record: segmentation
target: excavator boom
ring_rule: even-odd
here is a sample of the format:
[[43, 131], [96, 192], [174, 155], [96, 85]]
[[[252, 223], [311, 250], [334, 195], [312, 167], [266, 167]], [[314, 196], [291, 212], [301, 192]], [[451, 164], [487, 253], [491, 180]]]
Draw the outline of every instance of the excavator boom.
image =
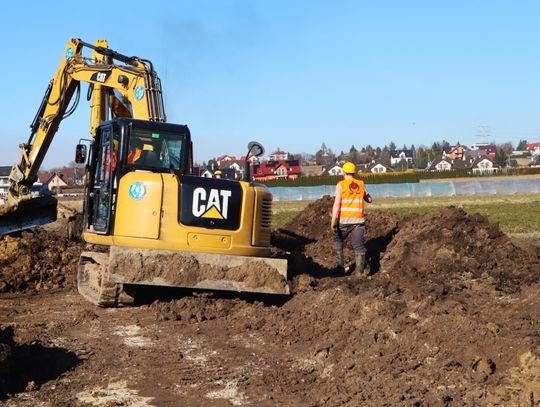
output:
[[[10, 185], [5, 204], [0, 207], [0, 235], [11, 233], [56, 221], [56, 199], [49, 197], [31, 197], [30, 190], [37, 178], [38, 171], [62, 120], [69, 116], [76, 109], [80, 95], [80, 82], [88, 82], [90, 87], [91, 105], [90, 134], [94, 137], [97, 126], [109, 117], [140, 117], [148, 120], [162, 122], [166, 121], [163, 105], [160, 81], [149, 61], [136, 57], [129, 57], [107, 48], [107, 41], [97, 40], [94, 46], [75, 38], [68, 41], [62, 58], [55, 74], [49, 84], [35, 117], [30, 126], [31, 132], [27, 143], [21, 144], [21, 154], [18, 162], [12, 168], [9, 178]], [[82, 52], [85, 47], [93, 50], [92, 58], [85, 58]], [[115, 61], [124, 63], [119, 65]]]

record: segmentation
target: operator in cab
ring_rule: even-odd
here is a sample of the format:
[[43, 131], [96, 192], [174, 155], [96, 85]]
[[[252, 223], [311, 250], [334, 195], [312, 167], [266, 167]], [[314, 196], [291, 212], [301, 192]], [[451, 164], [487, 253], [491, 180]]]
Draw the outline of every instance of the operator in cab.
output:
[[134, 164], [140, 157], [143, 150], [143, 142], [138, 138], [135, 137], [130, 139], [127, 161], [128, 164]]

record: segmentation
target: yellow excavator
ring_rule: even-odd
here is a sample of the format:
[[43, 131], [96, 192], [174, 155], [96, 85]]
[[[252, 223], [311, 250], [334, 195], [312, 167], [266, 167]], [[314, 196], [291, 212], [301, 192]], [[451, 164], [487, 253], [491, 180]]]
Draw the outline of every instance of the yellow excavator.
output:
[[[27, 143], [21, 145], [21, 157], [10, 173], [10, 187], [6, 204], [0, 207], [0, 234], [10, 233], [54, 221], [56, 217], [56, 199], [49, 197], [31, 198], [30, 190], [37, 177], [37, 173], [61, 122], [76, 109], [80, 96], [80, 82], [89, 83], [87, 98], [91, 102], [90, 141], [76, 145], [76, 162], [86, 164], [83, 234], [88, 250], [81, 254], [77, 279], [79, 292], [88, 300], [100, 306], [130, 305], [134, 300], [133, 289], [136, 285], [151, 285], [278, 294], [289, 294], [286, 260], [271, 257], [270, 243], [272, 208], [272, 195], [264, 186], [250, 181], [248, 164], [242, 181], [199, 177], [193, 175], [193, 149], [190, 131], [186, 125], [167, 123], [163, 105], [161, 84], [150, 60], [123, 55], [110, 49], [105, 40], [96, 41], [93, 45], [74, 38], [67, 42], [62, 59], [31, 125], [31, 134]], [[246, 157], [263, 154], [262, 145], [251, 142]], [[92, 57], [83, 57], [83, 49], [92, 49]]]

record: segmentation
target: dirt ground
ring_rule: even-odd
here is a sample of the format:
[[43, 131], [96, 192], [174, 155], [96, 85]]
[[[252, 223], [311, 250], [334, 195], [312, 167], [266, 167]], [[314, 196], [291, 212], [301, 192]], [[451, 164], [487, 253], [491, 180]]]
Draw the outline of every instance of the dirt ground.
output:
[[[483, 217], [450, 207], [430, 215], [413, 215], [401, 221], [391, 212], [371, 212], [367, 218], [366, 239], [370, 277], [335, 274], [328, 219], [333, 199], [325, 197], [308, 205], [294, 220], [272, 234], [275, 253], [289, 258], [291, 297], [207, 293], [178, 290], [142, 291], [136, 308], [100, 309], [85, 301], [76, 291], [76, 264], [83, 242], [68, 238], [63, 220], [49, 227], [0, 238], [0, 406], [14, 406], [476, 406], [540, 406], [540, 241], [510, 239]], [[345, 251], [347, 264], [353, 263], [350, 245]]]

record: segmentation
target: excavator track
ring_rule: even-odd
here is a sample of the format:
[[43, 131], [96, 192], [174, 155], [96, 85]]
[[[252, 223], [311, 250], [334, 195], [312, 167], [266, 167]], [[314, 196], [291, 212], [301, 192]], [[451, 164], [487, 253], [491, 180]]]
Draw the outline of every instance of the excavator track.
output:
[[126, 292], [123, 284], [109, 281], [109, 254], [98, 252], [83, 252], [80, 257], [78, 269], [77, 283], [79, 293], [89, 301], [101, 307], [107, 307], [128, 306], [134, 304], [134, 296]]

